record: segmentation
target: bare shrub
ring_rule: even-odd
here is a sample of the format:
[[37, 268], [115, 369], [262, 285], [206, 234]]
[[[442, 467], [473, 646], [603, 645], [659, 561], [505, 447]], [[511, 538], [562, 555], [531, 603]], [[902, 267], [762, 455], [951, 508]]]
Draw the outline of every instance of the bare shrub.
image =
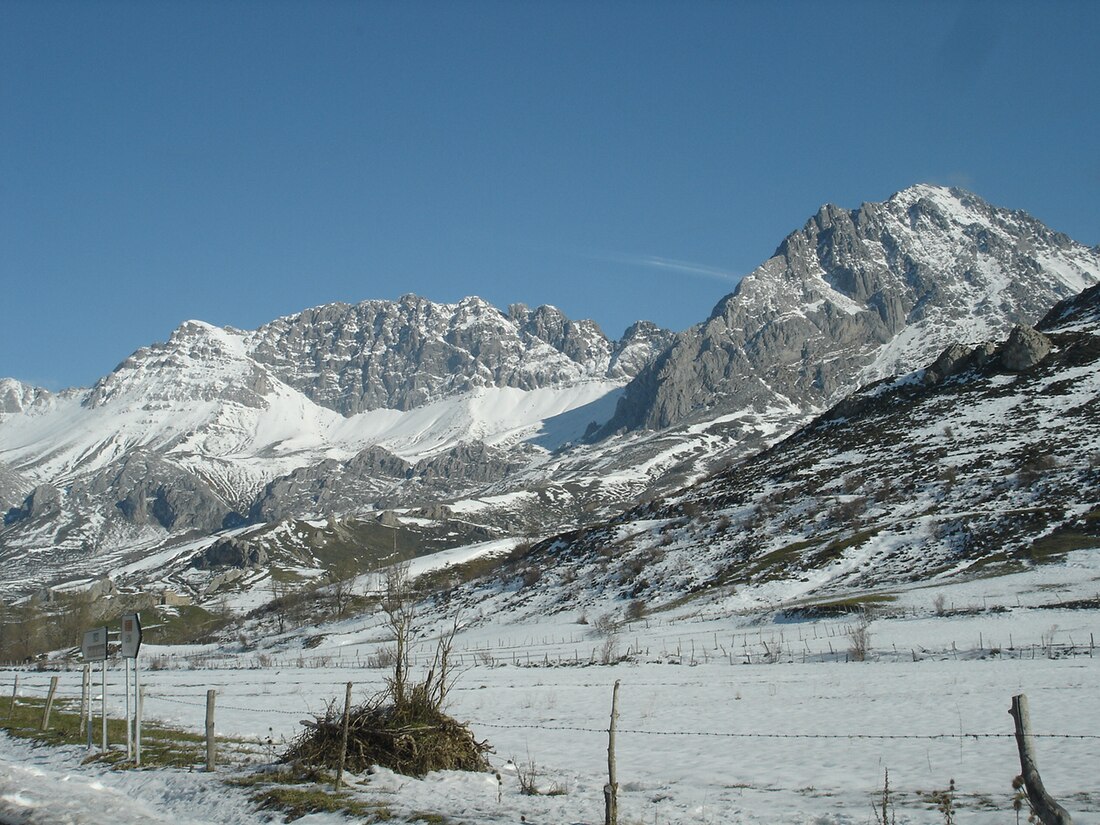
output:
[[601, 646], [599, 653], [599, 660], [600, 664], [605, 665], [613, 664], [619, 661], [618, 650], [618, 638], [616, 634], [612, 634], [605, 638]]
[[393, 668], [396, 661], [396, 654], [393, 646], [388, 646], [377, 649], [375, 653], [367, 657], [366, 664], [367, 668], [380, 669], [389, 669]]
[[1040, 480], [1051, 471], [1059, 467], [1059, 461], [1057, 457], [1048, 453], [1043, 453], [1027, 458], [1021, 465], [1018, 471], [1018, 477], [1021, 483], [1030, 485]]
[[884, 772], [884, 782], [879, 801], [879, 805], [872, 801], [872, 807], [877, 825], [896, 825], [896, 812], [891, 789], [890, 788], [888, 767]]
[[943, 819], [944, 825], [954, 825], [955, 819], [955, 798], [956, 790], [955, 779], [950, 779], [948, 788], [941, 790], [934, 791], [930, 796], [930, 800], [936, 807]]
[[838, 501], [831, 509], [828, 516], [830, 521], [836, 524], [852, 524], [858, 522], [859, 518], [867, 509], [867, 497], [852, 497], [846, 501]]
[[591, 627], [597, 634], [605, 636], [612, 635], [616, 632], [616, 624], [613, 614], [609, 613], [605, 613], [593, 620]]
[[941, 593], [936, 595], [933, 601], [933, 609], [936, 616], [944, 616], [946, 612], [946, 596]]
[[514, 759], [512, 761], [515, 766], [521, 793], [525, 795], [539, 795], [540, 791], [537, 785], [538, 771], [537, 765], [528, 753], [528, 760], [522, 763]]
[[870, 648], [871, 635], [869, 630], [870, 620], [866, 613], [861, 613], [859, 619], [849, 632], [849, 647], [848, 654], [851, 661], [861, 662], [866, 661]]
[[[486, 756], [489, 744], [477, 741], [468, 728], [443, 712], [451, 679], [450, 656], [459, 626], [458, 617], [439, 635], [434, 661], [421, 681], [411, 678], [410, 663], [416, 611], [407, 565], [398, 565], [388, 570], [381, 606], [394, 644], [380, 652], [392, 662], [392, 673], [387, 677], [385, 689], [349, 713], [346, 765], [357, 773], [376, 764], [406, 775], [421, 776], [436, 770], [488, 771]], [[344, 753], [342, 742], [343, 712], [333, 699], [324, 715], [311, 722], [283, 756], [284, 761], [302, 762], [313, 766], [336, 767]]]
[[[383, 693], [350, 711], [346, 759], [346, 767], [353, 772], [364, 772], [373, 765], [380, 765], [401, 774], [421, 777], [434, 770], [487, 771], [488, 765], [485, 754], [490, 748], [487, 743], [477, 741], [467, 727], [443, 713], [424, 694], [417, 685], [400, 708], [386, 701]], [[282, 757], [282, 761], [334, 768], [338, 766], [342, 749], [343, 709], [331, 702], [324, 716], [310, 723]]]
[[522, 585], [524, 588], [531, 587], [538, 583], [542, 577], [542, 573], [541, 569], [535, 566], [529, 566], [522, 572]]

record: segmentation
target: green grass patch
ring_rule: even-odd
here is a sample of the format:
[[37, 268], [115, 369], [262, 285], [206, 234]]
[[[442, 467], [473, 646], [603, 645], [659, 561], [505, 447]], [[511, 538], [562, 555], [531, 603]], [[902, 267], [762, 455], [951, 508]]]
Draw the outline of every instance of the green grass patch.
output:
[[[40, 730], [46, 699], [35, 697], [19, 697], [9, 716], [10, 698], [0, 703], [0, 729], [12, 736], [55, 746], [64, 745], [87, 745], [87, 728], [80, 725], [79, 701], [68, 699], [55, 701], [47, 730]], [[180, 729], [149, 721], [142, 721], [142, 767], [173, 767], [188, 768], [205, 764], [205, 734]], [[97, 750], [90, 758], [120, 765], [127, 764], [125, 760], [126, 723], [124, 719], [108, 718], [107, 737], [109, 748], [106, 752], [98, 752], [102, 739], [102, 721], [94, 702], [92, 712], [92, 742]], [[218, 759], [226, 760], [249, 749], [250, 744], [241, 739], [218, 738]]]
[[143, 637], [147, 643], [169, 645], [194, 643], [226, 627], [231, 621], [231, 617], [219, 615], [197, 605], [184, 605], [158, 610], [158, 618], [157, 625], [143, 631]]
[[250, 798], [260, 809], [280, 811], [285, 815], [284, 822], [290, 822], [314, 813], [342, 813], [348, 816], [359, 818], [366, 822], [386, 822], [394, 817], [384, 804], [361, 800], [344, 791], [333, 791], [331, 786], [325, 787], [315, 783], [303, 785], [274, 784], [262, 787], [251, 794]]
[[1048, 534], [1037, 539], [1026, 549], [1024, 554], [1026, 558], [1035, 563], [1044, 563], [1057, 561], [1061, 559], [1068, 553], [1075, 550], [1094, 548], [1100, 546], [1100, 537], [1095, 536], [1073, 528], [1063, 526]]
[[840, 599], [805, 604], [787, 611], [797, 613], [808, 618], [821, 618], [871, 612], [876, 609], [896, 602], [897, 596], [893, 594], [863, 594]]
[[815, 537], [794, 542], [772, 551], [733, 570], [718, 583], [724, 584], [750, 580], [760, 577], [767, 581], [782, 578], [800, 570], [815, 568], [841, 557], [846, 550], [864, 543], [879, 533], [882, 528], [874, 527], [828, 541], [823, 537]]

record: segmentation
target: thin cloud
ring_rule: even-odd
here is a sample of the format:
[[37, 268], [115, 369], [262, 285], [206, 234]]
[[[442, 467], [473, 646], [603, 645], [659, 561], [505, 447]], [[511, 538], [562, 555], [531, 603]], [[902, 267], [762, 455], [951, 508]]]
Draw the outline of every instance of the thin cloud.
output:
[[742, 275], [728, 270], [703, 264], [649, 255], [593, 255], [592, 258], [630, 266], [638, 266], [660, 270], [674, 272], [731, 283], [735, 283], [741, 280]]

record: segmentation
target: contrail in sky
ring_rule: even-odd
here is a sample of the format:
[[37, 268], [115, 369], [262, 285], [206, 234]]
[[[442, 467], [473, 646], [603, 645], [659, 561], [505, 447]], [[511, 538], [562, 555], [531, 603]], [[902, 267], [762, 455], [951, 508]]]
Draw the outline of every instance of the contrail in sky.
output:
[[608, 254], [604, 255], [591, 255], [594, 259], [635, 266], [640, 266], [668, 271], [678, 272], [690, 275], [728, 282], [735, 283], [741, 280], [742, 275], [731, 271], [707, 265], [650, 255], [629, 255]]

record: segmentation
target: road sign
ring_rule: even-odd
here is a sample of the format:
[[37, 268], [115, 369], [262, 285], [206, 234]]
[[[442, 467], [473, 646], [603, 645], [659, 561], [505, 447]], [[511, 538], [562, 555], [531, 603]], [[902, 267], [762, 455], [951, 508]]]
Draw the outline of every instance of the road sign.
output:
[[121, 618], [120, 645], [120, 655], [124, 658], [136, 658], [142, 641], [142, 634], [140, 621], [137, 613], [123, 614]]
[[97, 661], [105, 661], [107, 657], [108, 639], [108, 627], [100, 627], [85, 632], [82, 643], [81, 649], [84, 660], [88, 662]]

